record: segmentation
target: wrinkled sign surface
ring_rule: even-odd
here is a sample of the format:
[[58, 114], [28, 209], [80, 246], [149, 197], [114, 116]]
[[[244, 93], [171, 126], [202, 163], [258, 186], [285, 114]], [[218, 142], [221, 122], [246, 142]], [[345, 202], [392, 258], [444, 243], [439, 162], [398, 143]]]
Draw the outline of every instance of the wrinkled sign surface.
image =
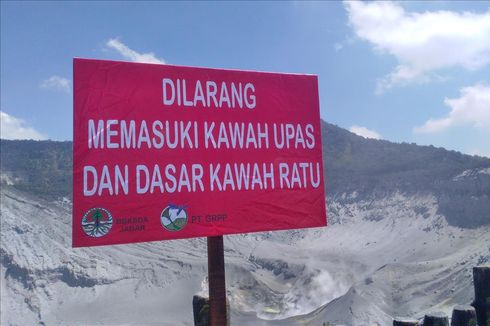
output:
[[228, 234], [325, 226], [326, 218], [317, 76], [307, 75], [269, 73], [81, 59], [74, 59], [74, 147], [73, 188], [73, 246], [78, 247], [211, 236]]

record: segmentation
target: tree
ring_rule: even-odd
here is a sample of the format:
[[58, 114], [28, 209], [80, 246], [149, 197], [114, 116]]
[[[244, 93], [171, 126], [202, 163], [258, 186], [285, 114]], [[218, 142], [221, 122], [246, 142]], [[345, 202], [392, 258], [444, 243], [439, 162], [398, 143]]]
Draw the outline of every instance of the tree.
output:
[[92, 216], [92, 219], [95, 223], [96, 228], [98, 228], [100, 224], [100, 220], [101, 222], [103, 218], [103, 216], [102, 212], [98, 209], [96, 209]]

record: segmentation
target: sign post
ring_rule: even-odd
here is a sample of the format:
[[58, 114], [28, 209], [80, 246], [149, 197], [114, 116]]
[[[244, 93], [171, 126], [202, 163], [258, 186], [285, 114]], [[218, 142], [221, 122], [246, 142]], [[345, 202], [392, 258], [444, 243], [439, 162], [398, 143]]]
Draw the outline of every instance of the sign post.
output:
[[227, 325], [227, 314], [226, 293], [224, 255], [223, 236], [207, 237], [208, 267], [209, 297], [209, 310], [210, 326], [222, 326]]
[[222, 235], [326, 226], [326, 215], [317, 77], [312, 75], [272, 73], [135, 63], [87, 59], [74, 59], [74, 120], [72, 245], [76, 247], [108, 245], [202, 237], [208, 237], [208, 264], [210, 292], [210, 312], [212, 325], [226, 325], [226, 298], [223, 245]]

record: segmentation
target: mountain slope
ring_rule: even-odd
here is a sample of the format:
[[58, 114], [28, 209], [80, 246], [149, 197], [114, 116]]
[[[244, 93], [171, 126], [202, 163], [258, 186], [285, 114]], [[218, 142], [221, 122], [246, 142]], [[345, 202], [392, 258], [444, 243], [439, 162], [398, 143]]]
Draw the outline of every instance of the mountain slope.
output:
[[[472, 299], [471, 267], [490, 260], [490, 160], [434, 148], [364, 139], [335, 126], [323, 122], [323, 142], [329, 223], [328, 228], [259, 233], [224, 237], [228, 295], [232, 309], [232, 323], [238, 325], [321, 325], [326, 321], [348, 325], [389, 324], [393, 315], [418, 316], [428, 309], [451, 310], [453, 303], [468, 304]], [[206, 289], [207, 260], [205, 239], [197, 239], [78, 249], [71, 249], [71, 142], [0, 141], [1, 147], [1, 273], [0, 324], [87, 324], [190, 325], [192, 321], [191, 295]]]
[[355, 192], [362, 196], [368, 196], [374, 199], [398, 191], [410, 194], [419, 193], [432, 194], [437, 198], [439, 213], [445, 216], [449, 224], [464, 227], [476, 227], [483, 224], [489, 224], [490, 200], [490, 159], [486, 158], [466, 155], [456, 152], [430, 146], [421, 146], [406, 143], [398, 144], [382, 140], [367, 139], [355, 135], [345, 130], [324, 122], [322, 126], [324, 145], [325, 179], [327, 196], [334, 197], [340, 194]]
[[[490, 159], [481, 157], [471, 156], [431, 146], [421, 146], [405, 143], [399, 144], [381, 140], [365, 139], [336, 126], [322, 121], [322, 137], [324, 161], [324, 170], [327, 197], [334, 197], [340, 194], [356, 192], [362, 196], [384, 196], [395, 191], [401, 191], [405, 193], [423, 193], [434, 194], [438, 199], [440, 212], [445, 215], [451, 225], [467, 227], [475, 227], [482, 224], [490, 224], [490, 218], [484, 213], [490, 211], [490, 173], [478, 173], [490, 167]], [[18, 141], [0, 140], [2, 179], [4, 183], [11, 183], [15, 188], [40, 195], [48, 199], [55, 199], [61, 197], [71, 198], [72, 142], [36, 141]], [[454, 178], [463, 173], [468, 173], [466, 178]]]

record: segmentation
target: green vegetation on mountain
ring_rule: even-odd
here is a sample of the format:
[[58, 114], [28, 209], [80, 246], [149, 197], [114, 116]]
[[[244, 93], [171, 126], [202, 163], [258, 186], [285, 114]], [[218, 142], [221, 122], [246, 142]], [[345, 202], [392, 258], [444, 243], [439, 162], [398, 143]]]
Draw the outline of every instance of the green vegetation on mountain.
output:
[[48, 199], [55, 199], [59, 197], [67, 197], [71, 198], [72, 186], [72, 142], [68, 142], [21, 140], [2, 140], [0, 142], [0, 164], [3, 184], [13, 182], [15, 188], [24, 191], [34, 193]]
[[[328, 197], [336, 197], [357, 192], [357, 199], [375, 200], [393, 192], [412, 193], [429, 193], [434, 195], [438, 201], [439, 211], [453, 225], [472, 227], [484, 224], [490, 224], [490, 174], [475, 174], [467, 178], [454, 179], [464, 171], [476, 171], [490, 167], [490, 159], [481, 157], [471, 156], [431, 146], [421, 146], [405, 143], [398, 144], [382, 140], [365, 139], [337, 126], [322, 121], [322, 138], [326, 192]], [[71, 197], [72, 187], [72, 142], [38, 141], [23, 140], [19, 141], [0, 140], [2, 184], [12, 183], [15, 188], [36, 194], [50, 200], [62, 197]]]
[[394, 143], [383, 140], [366, 139], [334, 125], [322, 121], [322, 136], [326, 189], [328, 194], [332, 195], [345, 192], [356, 192], [388, 191], [401, 190], [405, 192], [433, 191], [439, 189], [439, 186], [463, 171], [467, 170], [490, 167], [490, 159], [486, 158], [466, 155], [455, 151], [450, 151], [432, 146], [420, 146], [415, 144], [401, 143]]
[[[457, 152], [435, 147], [404, 143], [399, 144], [383, 140], [365, 139], [338, 127], [322, 121], [322, 137], [324, 161], [324, 174], [327, 196], [335, 196], [357, 192], [358, 196], [355, 200], [363, 199], [374, 200], [395, 192], [411, 194], [416, 193], [433, 194], [439, 207], [438, 212], [445, 216], [449, 223], [456, 226], [473, 227], [490, 223], [490, 174], [477, 172], [490, 167], [490, 159], [481, 157], [465, 155]], [[467, 171], [468, 177], [458, 178], [464, 171]]]

